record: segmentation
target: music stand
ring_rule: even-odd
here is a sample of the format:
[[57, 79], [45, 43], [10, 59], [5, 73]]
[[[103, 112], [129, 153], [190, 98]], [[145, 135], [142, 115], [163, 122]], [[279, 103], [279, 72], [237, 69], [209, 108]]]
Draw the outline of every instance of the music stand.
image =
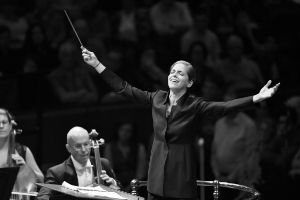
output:
[[8, 168], [0, 168], [0, 196], [2, 200], [9, 200], [9, 199], [11, 195], [12, 190], [16, 180], [19, 169], [19, 167], [10, 167]]

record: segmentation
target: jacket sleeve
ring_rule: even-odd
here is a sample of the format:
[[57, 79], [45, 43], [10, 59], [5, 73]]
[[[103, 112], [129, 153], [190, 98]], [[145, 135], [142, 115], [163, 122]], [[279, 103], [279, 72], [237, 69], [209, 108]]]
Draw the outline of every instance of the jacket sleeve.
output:
[[221, 117], [231, 112], [234, 112], [243, 110], [254, 105], [252, 96], [247, 96], [249, 97], [245, 97], [232, 100], [224, 102], [211, 102], [202, 100], [201, 99], [197, 105], [197, 109], [198, 111], [199, 112], [206, 117]]
[[102, 79], [106, 82], [113, 91], [130, 100], [139, 103], [146, 105], [151, 105], [152, 99], [154, 93], [148, 92], [149, 91], [144, 91], [135, 87], [131, 86], [128, 82], [121, 79], [118, 75], [106, 68], [100, 75]]
[[[62, 196], [56, 192], [52, 192], [54, 191], [45, 187], [41, 187], [36, 198], [38, 200], [43, 200], [56, 199], [60, 199], [57, 197]], [[45, 184], [61, 184], [57, 177], [56, 176], [53, 170], [50, 168], [47, 172], [45, 180]]]

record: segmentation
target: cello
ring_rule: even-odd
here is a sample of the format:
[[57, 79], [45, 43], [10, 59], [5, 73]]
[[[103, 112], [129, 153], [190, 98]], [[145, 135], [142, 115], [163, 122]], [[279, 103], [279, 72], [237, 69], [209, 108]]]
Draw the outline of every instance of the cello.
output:
[[[10, 200], [30, 200], [32, 196], [36, 196], [36, 177], [33, 171], [28, 168], [30, 167], [26, 166], [20, 166], [13, 160], [11, 155], [14, 154], [18, 153], [15, 139], [16, 135], [20, 134], [22, 133], [22, 129], [17, 129], [13, 128], [10, 134], [9, 139], [9, 145], [7, 162], [9, 167], [19, 167], [19, 171], [12, 191], [11, 194]], [[13, 127], [17, 125], [15, 121], [13, 119], [11, 123], [12, 123]], [[24, 160], [26, 160], [25, 157]]]
[[[96, 178], [96, 182], [98, 185], [102, 185], [104, 184], [102, 179], [100, 177], [103, 168], [102, 168], [100, 152], [99, 146], [104, 144], [104, 139], [102, 138], [101, 137], [98, 141], [97, 139], [98, 135], [99, 135], [95, 129], [91, 129], [93, 130], [89, 133], [91, 146], [94, 152], [95, 156], [96, 168], [97, 174]], [[121, 189], [117, 186], [112, 185], [109, 187], [117, 190]]]

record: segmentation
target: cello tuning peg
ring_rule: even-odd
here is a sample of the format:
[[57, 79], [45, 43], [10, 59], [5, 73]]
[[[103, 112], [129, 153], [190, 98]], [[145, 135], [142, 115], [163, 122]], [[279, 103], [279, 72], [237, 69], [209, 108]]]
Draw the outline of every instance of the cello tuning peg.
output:
[[100, 145], [104, 144], [105, 142], [106, 141], [102, 138], [100, 138], [99, 141]]
[[13, 126], [17, 126], [18, 125], [16, 121], [12, 119], [11, 122], [11, 123]]
[[20, 134], [24, 131], [22, 129], [14, 129], [15, 134]]
[[96, 130], [97, 129], [92, 129], [90, 133], [89, 134], [90, 138], [94, 140], [96, 140], [96, 138], [97, 138], [99, 134]]

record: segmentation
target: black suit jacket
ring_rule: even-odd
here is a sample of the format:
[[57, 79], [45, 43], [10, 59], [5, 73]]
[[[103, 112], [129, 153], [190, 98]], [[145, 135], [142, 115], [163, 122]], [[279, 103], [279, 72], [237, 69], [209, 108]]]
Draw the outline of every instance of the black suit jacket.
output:
[[[45, 183], [50, 184], [58, 184], [60, 185], [65, 181], [73, 185], [79, 186], [78, 185], [78, 181], [76, 171], [73, 163], [71, 157], [70, 157], [62, 163], [52, 167], [48, 169], [45, 179]], [[38, 195], [36, 199], [39, 200], [60, 199], [72, 199], [72, 198], [51, 190], [47, 188], [43, 187], [39, 190], [39, 191]], [[109, 160], [105, 159], [106, 158], [101, 158], [101, 162], [103, 170], [105, 170], [108, 176], [109, 176], [113, 178], [118, 182], [115, 177], [116, 177], [114, 172], [110, 165]], [[93, 166], [93, 172], [95, 176], [96, 174], [96, 166], [95, 162], [93, 158], [90, 158], [91, 162]]]

